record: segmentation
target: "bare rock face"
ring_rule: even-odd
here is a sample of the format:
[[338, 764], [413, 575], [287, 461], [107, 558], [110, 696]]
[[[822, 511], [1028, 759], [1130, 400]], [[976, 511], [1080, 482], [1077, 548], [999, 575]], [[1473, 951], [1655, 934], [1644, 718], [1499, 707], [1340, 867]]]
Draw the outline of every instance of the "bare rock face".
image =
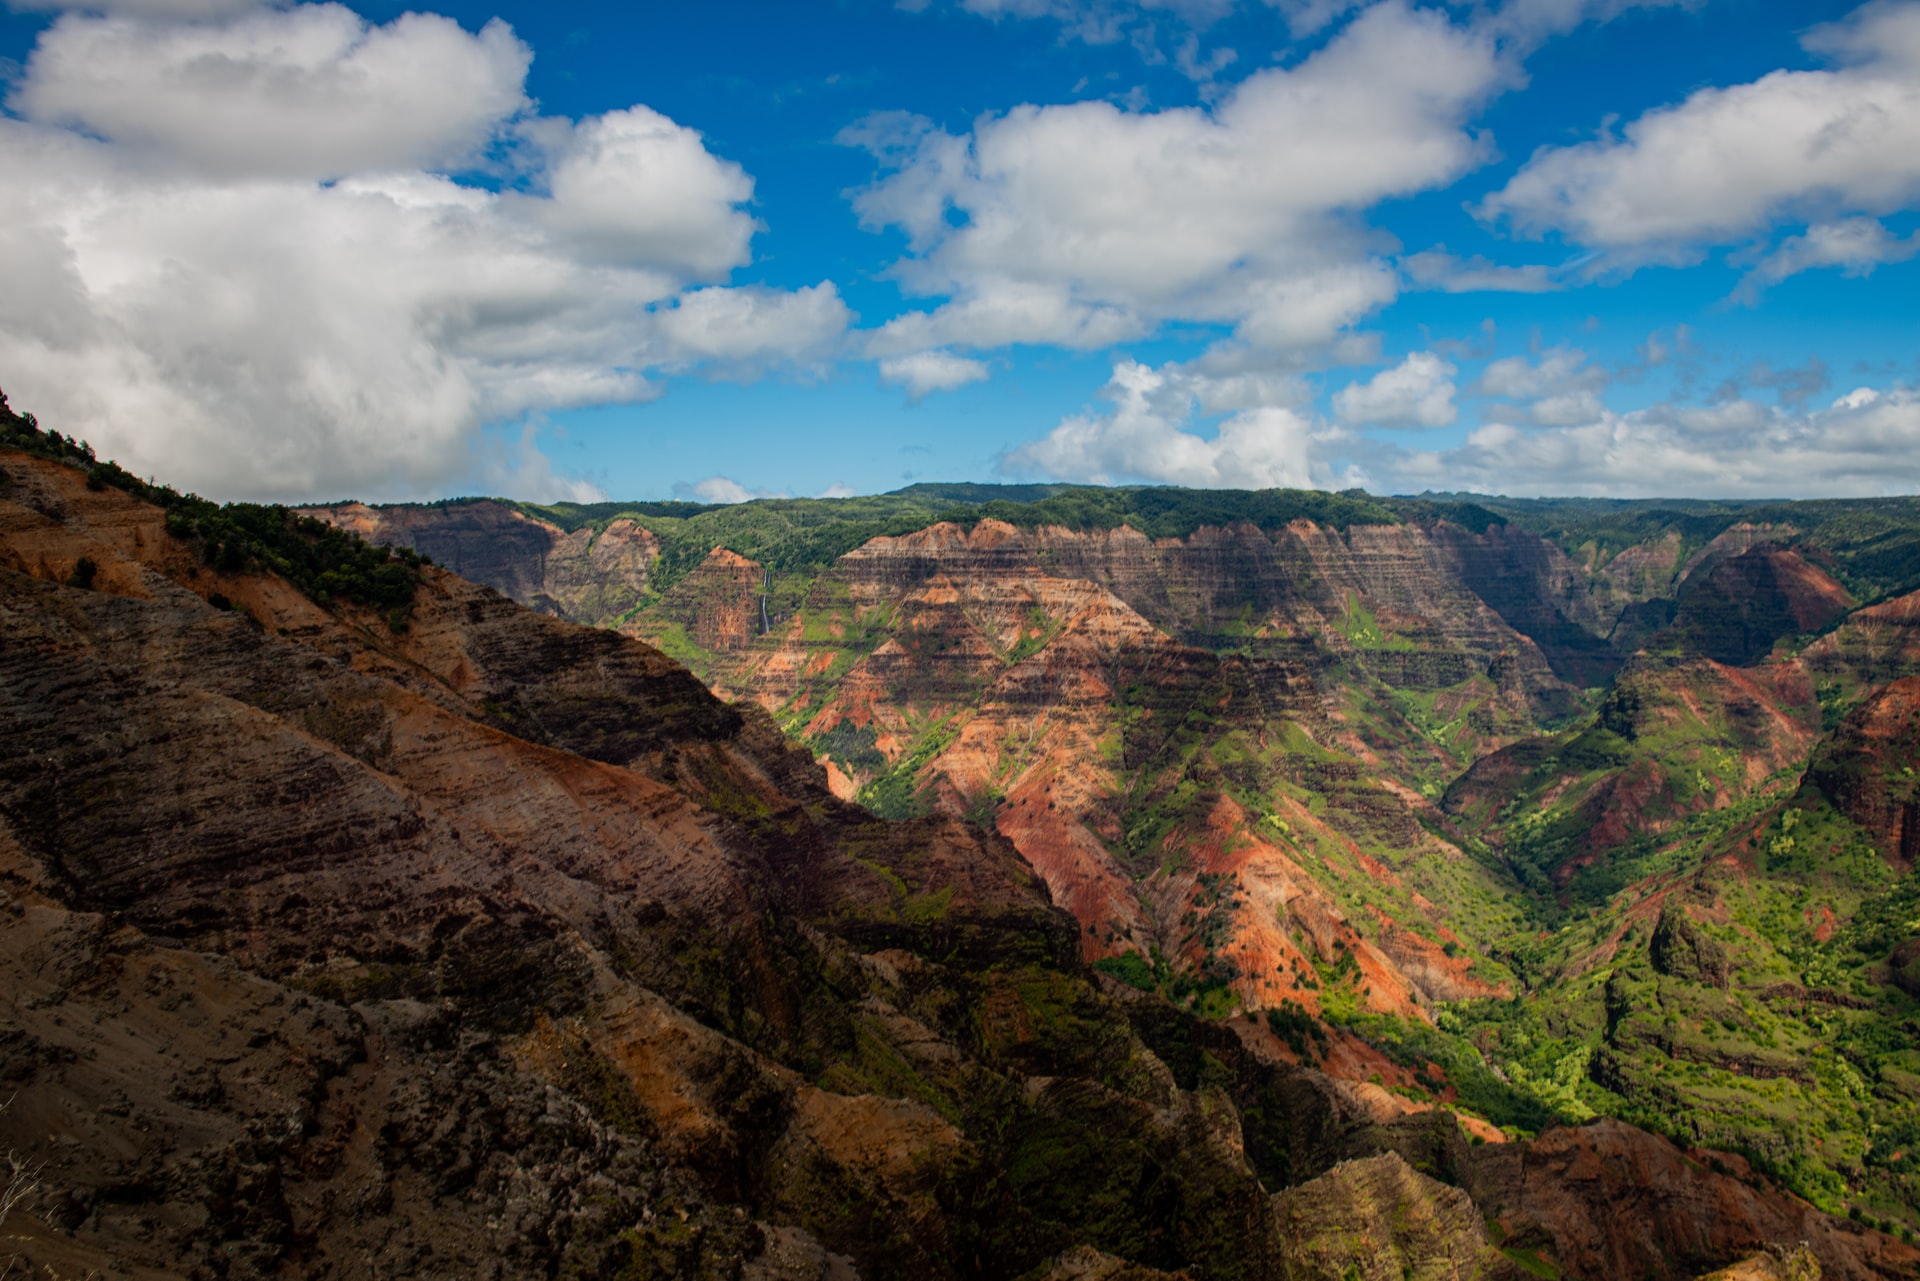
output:
[[[925, 806], [993, 823], [1046, 879], [1054, 899], [1080, 921], [1083, 949], [1094, 959], [1162, 953], [1173, 968], [1248, 1006], [1321, 1005], [1314, 964], [1345, 967], [1363, 1004], [1420, 1019], [1427, 1002], [1501, 990], [1457, 943], [1431, 926], [1439, 912], [1369, 850], [1389, 848], [1421, 877], [1442, 860], [1466, 879], [1477, 875], [1467, 857], [1430, 833], [1425, 797], [1379, 785], [1362, 764], [1376, 752], [1319, 682], [1325, 644], [1388, 673], [1372, 689], [1458, 684], [1434, 698], [1459, 724], [1488, 704], [1514, 724], [1527, 702], [1517, 660], [1508, 686], [1486, 675], [1506, 659], [1474, 655], [1473, 644], [1519, 644], [1484, 605], [1454, 636], [1426, 615], [1432, 574], [1389, 564], [1408, 552], [1362, 530], [1365, 573], [1344, 541], [1305, 552], [1321, 532], [1304, 527], [1271, 537], [1249, 526], [1153, 543], [1129, 528], [1095, 535], [987, 521], [968, 529], [946, 524], [861, 545], [819, 579], [801, 609], [751, 646], [712, 655], [715, 688], [749, 695], [820, 749], [850, 792], [890, 813]], [[1381, 922], [1351, 923], [1326, 884], [1330, 867], [1353, 886], [1388, 883], [1399, 900]], [[1408, 598], [1401, 613], [1368, 615], [1356, 592], [1325, 581], [1329, 568]], [[1227, 657], [1178, 637], [1218, 638], [1224, 625], [1246, 629], [1247, 650]], [[1283, 778], [1328, 798], [1330, 814], [1291, 802], [1275, 785]], [[1425, 738], [1379, 749], [1429, 756], [1439, 750]], [[1213, 764], [1213, 743], [1235, 738], [1233, 764]], [[1394, 628], [1420, 636], [1385, 649]]]
[[[1340, 968], [1363, 1007], [1423, 1019], [1431, 1001], [1507, 992], [1505, 973], [1447, 927], [1453, 908], [1434, 893], [1469, 893], [1486, 871], [1439, 836], [1430, 797], [1476, 752], [1508, 742], [1571, 698], [1558, 667], [1584, 681], [1606, 647], [1582, 629], [1577, 576], [1553, 546], [1518, 530], [1405, 525], [1200, 528], [1187, 538], [1151, 540], [1135, 530], [1022, 529], [991, 520], [874, 539], [838, 559], [783, 616], [770, 613], [766, 568], [721, 547], [620, 627], [693, 665], [719, 694], [763, 707], [820, 753], [836, 790], [896, 816], [929, 809], [992, 823], [1045, 878], [1053, 898], [1079, 921], [1081, 947], [1093, 958], [1165, 954], [1174, 971], [1240, 1006], [1322, 1005], [1316, 966]], [[459, 560], [518, 599], [546, 608], [561, 555], [585, 578], [594, 574], [550, 532], [536, 576], [526, 531], [515, 525], [500, 554], [520, 567]], [[473, 544], [520, 514], [475, 502], [446, 509], [441, 557], [477, 555]], [[435, 518], [426, 508], [341, 509], [328, 517], [406, 537], [418, 548]], [[1330, 800], [1330, 814], [1287, 802], [1252, 804], [1283, 780]], [[1374, 897], [1386, 888], [1379, 921], [1350, 921], [1338, 901]], [[1549, 656], [1501, 613], [1557, 638]], [[1433, 709], [1417, 730], [1400, 719], [1403, 702]], [[1233, 737], [1233, 762], [1214, 764], [1214, 741]]]
[[1131, 1264], [1122, 1259], [1082, 1246], [1062, 1254], [1042, 1276], [1042, 1281], [1155, 1281], [1187, 1274], [1172, 1274]]
[[[756, 708], [729, 709], [654, 649], [530, 613], [441, 571], [426, 574], [407, 625], [316, 607], [271, 575], [214, 573], [167, 535], [162, 515], [62, 468], [8, 458], [0, 581], [0, 873], [11, 918], [0, 956], [17, 997], [0, 1040], [15, 1100], [0, 1140], [43, 1161], [49, 1197], [24, 1228], [34, 1264], [156, 1275], [661, 1276], [1013, 1276], [1083, 1244], [1135, 1271], [1269, 1274], [1278, 1250], [1261, 1178], [1250, 1165], [1235, 1096], [1287, 1094], [1295, 1127], [1339, 1135], [1361, 1124], [1339, 1097], [1242, 1053], [1225, 1088], [1180, 1057], [1180, 1013], [1141, 1026], [1077, 970], [1076, 929], [1008, 845], [948, 816], [890, 824], [831, 798], [820, 769]], [[82, 554], [99, 566], [92, 590], [61, 585]]]
[[1912, 592], [1862, 608], [1849, 615], [1843, 624], [1808, 645], [1801, 655], [1801, 661], [1817, 678], [1856, 686], [1877, 684], [1907, 676], [1920, 675], [1920, 592]]
[[1821, 709], [1812, 678], [1796, 663], [1734, 668], [1705, 658], [1642, 655], [1622, 668], [1592, 722], [1557, 736], [1527, 739], [1480, 758], [1447, 788], [1441, 807], [1470, 830], [1483, 831], [1497, 844], [1505, 839], [1491, 820], [1517, 796], [1562, 808], [1569, 816], [1536, 842], [1543, 873], [1561, 883], [1638, 838], [1662, 836], [1699, 813], [1727, 809], [1772, 786], [1803, 763], [1821, 736]]
[[716, 548], [667, 594], [643, 624], [628, 623], [626, 630], [636, 636], [666, 638], [674, 630], [701, 650], [728, 655], [738, 652], [767, 630], [763, 597], [765, 570], [758, 564], [724, 548]]
[[1887, 684], [1848, 716], [1816, 755], [1806, 774], [1806, 784], [1822, 793], [1841, 812], [1871, 834], [1881, 855], [1904, 869], [1920, 860], [1920, 787], [1916, 786], [1911, 762], [1920, 758], [1920, 677], [1904, 677]]
[[1715, 562], [1710, 569], [1690, 577], [1677, 596], [1674, 628], [1691, 650], [1728, 665], [1745, 666], [1765, 657], [1778, 639], [1815, 631], [1845, 614], [1853, 603], [1843, 587], [1822, 570], [1785, 548], [1765, 544]]
[[599, 531], [589, 526], [569, 532], [493, 500], [477, 499], [427, 506], [396, 505], [375, 507], [360, 503], [304, 508], [302, 512], [352, 531], [369, 543], [412, 548], [472, 582], [485, 584], [534, 609], [571, 620], [588, 622], [613, 621], [642, 603], [660, 550], [657, 537], [631, 520], [615, 519]]
[[[1703, 1153], [1690, 1155], [1668, 1141], [1614, 1120], [1602, 1119], [1580, 1127], [1551, 1129], [1532, 1144], [1479, 1148], [1466, 1184], [1510, 1248], [1546, 1247], [1569, 1276], [1687, 1278], [1707, 1272], [1729, 1259], [1748, 1257], [1769, 1243], [1805, 1243], [1827, 1278], [1893, 1277], [1920, 1265], [1920, 1250], [1880, 1233], [1822, 1215], [1806, 1203], [1770, 1190], [1760, 1182], [1710, 1168]], [[1732, 1172], [1745, 1169], [1739, 1158], [1714, 1153], [1714, 1164]]]

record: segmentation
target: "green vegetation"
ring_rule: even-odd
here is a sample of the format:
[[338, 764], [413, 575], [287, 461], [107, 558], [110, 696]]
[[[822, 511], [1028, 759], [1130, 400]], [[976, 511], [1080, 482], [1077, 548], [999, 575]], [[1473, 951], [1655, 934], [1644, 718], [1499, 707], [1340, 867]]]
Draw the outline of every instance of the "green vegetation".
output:
[[1280, 1007], [1267, 1009], [1265, 1017], [1269, 1027], [1295, 1054], [1301, 1062], [1311, 1063], [1325, 1055], [1328, 1042], [1327, 1034], [1320, 1021], [1307, 1013], [1297, 1002], [1287, 998]]
[[960, 727], [949, 720], [942, 720], [929, 728], [917, 743], [886, 772], [861, 789], [857, 797], [858, 801], [876, 814], [889, 819], [900, 820], [916, 817], [927, 812], [928, 807], [923, 794], [924, 783], [919, 774], [958, 734]]
[[1510, 937], [1506, 958], [1530, 985], [1524, 999], [1460, 1003], [1445, 1009], [1432, 1029], [1362, 1019], [1356, 1029], [1385, 1048], [1408, 1047], [1441, 1063], [1465, 1105], [1520, 1131], [1605, 1113], [1704, 1147], [1729, 1150], [1830, 1212], [1860, 1204], [1904, 1230], [1920, 1220], [1920, 1002], [1899, 986], [1889, 958], [1920, 954], [1920, 874], [1893, 870], [1860, 832], [1809, 786], [1787, 802], [1759, 797], [1704, 816], [1632, 851], [1613, 851], [1634, 865], [1632, 879], [1603, 898], [1595, 881], [1566, 880], [1557, 912], [1534, 900], [1550, 928]]

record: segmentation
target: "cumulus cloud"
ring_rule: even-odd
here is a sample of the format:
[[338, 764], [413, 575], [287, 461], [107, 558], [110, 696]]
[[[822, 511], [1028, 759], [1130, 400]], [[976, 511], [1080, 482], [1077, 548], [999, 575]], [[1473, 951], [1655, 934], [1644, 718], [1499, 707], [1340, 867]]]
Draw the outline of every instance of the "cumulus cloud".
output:
[[752, 287], [708, 287], [682, 294], [674, 307], [657, 312], [660, 332], [668, 344], [660, 354], [666, 358], [739, 362], [778, 358], [795, 361], [823, 355], [837, 342], [852, 316], [830, 280], [816, 285], [792, 291]]
[[589, 255], [610, 263], [656, 266], [694, 278], [711, 279], [746, 262], [755, 223], [735, 206], [751, 198], [754, 183], [736, 164], [720, 161], [706, 150], [699, 134], [642, 105], [581, 121], [557, 147], [545, 175], [548, 197], [526, 207], [541, 224]]
[[1118, 364], [1102, 395], [1114, 405], [1110, 412], [1079, 415], [1065, 420], [1047, 436], [1010, 452], [1000, 463], [1004, 474], [1106, 484], [1127, 481], [1151, 481], [1199, 487], [1256, 488], [1309, 486], [1309, 419], [1292, 409], [1270, 405], [1246, 408], [1224, 420], [1211, 440], [1191, 430], [1195, 407], [1206, 399], [1206, 380], [1174, 366], [1157, 370], [1130, 360]]
[[40, 37], [25, 77], [9, 98], [9, 106], [32, 122], [84, 130], [132, 152], [148, 150], [223, 176], [336, 178], [346, 174], [440, 164], [468, 157], [492, 136], [496, 123], [526, 106], [522, 87], [532, 52], [498, 19], [472, 35], [444, 16], [410, 13], [377, 28], [337, 3], [247, 14], [225, 23], [167, 24], [134, 17], [62, 17]]
[[1302, 38], [1316, 34], [1360, 5], [1363, 0], [1265, 0], [1269, 5], [1279, 11], [1287, 23], [1290, 33], [1296, 38]]
[[1493, 422], [1561, 426], [1592, 422], [1605, 411], [1600, 396], [1611, 380], [1606, 370], [1589, 362], [1586, 352], [1565, 347], [1552, 349], [1531, 360], [1519, 356], [1490, 361], [1469, 389], [1473, 395], [1500, 398], [1507, 402], [1483, 407], [1482, 416]]
[[953, 390], [966, 384], [987, 379], [990, 371], [984, 362], [957, 356], [943, 350], [930, 350], [882, 359], [879, 363], [879, 373], [884, 383], [903, 387], [915, 402], [934, 392]]
[[1479, 205], [1481, 216], [1507, 221], [1526, 234], [1558, 232], [1585, 245], [1608, 250], [1616, 262], [1683, 260], [1701, 245], [1728, 243], [1758, 234], [1778, 220], [1830, 220], [1843, 213], [1887, 213], [1920, 199], [1920, 3], [1876, 0], [1841, 22], [1813, 29], [1802, 43], [1837, 64], [1831, 70], [1777, 71], [1749, 84], [1699, 90], [1679, 104], [1647, 112], [1615, 135], [1568, 147], [1542, 148], [1506, 186]]
[[1920, 392], [1907, 387], [1884, 393], [1861, 388], [1816, 411], [1800, 412], [1741, 399], [1699, 408], [1664, 404], [1625, 414], [1603, 410], [1585, 422], [1541, 429], [1500, 422], [1478, 428], [1457, 448], [1429, 451], [1398, 451], [1375, 461], [1391, 486], [1405, 490], [1441, 488], [1528, 495], [1791, 497], [1878, 495], [1913, 492], [1920, 484]]
[[[714, 283], [748, 258], [750, 178], [706, 150], [695, 133], [643, 107], [575, 122], [529, 120], [521, 80], [529, 52], [503, 25], [468, 34], [447, 20], [410, 14], [380, 27], [326, 4], [171, 26], [151, 18], [62, 16], [46, 33], [13, 92], [22, 119], [0, 119], [0, 279], [0, 366], [13, 399], [135, 469], [224, 497], [405, 496], [432, 493], [491, 467], [480, 430], [531, 411], [652, 398], [663, 389], [650, 370], [807, 359], [837, 343], [849, 316], [831, 283], [789, 293]], [[523, 189], [496, 192], [434, 172], [435, 161], [535, 136]]]
[[1458, 417], [1454, 400], [1456, 367], [1431, 352], [1417, 352], [1409, 355], [1401, 364], [1381, 372], [1365, 383], [1351, 383], [1335, 395], [1333, 402], [1336, 415], [1343, 423], [1399, 427], [1441, 427], [1451, 424]]
[[534, 502], [567, 502], [588, 503], [608, 500], [609, 495], [596, 482], [557, 473], [550, 458], [540, 451], [536, 440], [538, 423], [529, 420], [514, 434], [486, 432], [474, 447], [472, 472], [476, 492], [494, 494], [512, 493], [515, 497]]
[[1816, 356], [1811, 356], [1805, 366], [1776, 368], [1768, 361], [1760, 361], [1724, 387], [1720, 399], [1736, 399], [1748, 388], [1772, 389], [1782, 405], [1797, 408], [1828, 390], [1832, 385], [1830, 373], [1825, 363]]
[[1136, 313], [1118, 306], [1091, 304], [1075, 298], [1069, 285], [984, 276], [974, 281], [967, 294], [932, 312], [909, 312], [888, 321], [869, 338], [869, 352], [876, 356], [906, 354], [942, 345], [958, 345], [979, 349], [1021, 344], [1047, 344], [1088, 351], [1146, 335], [1150, 326]]
[[895, 352], [1034, 341], [1091, 348], [1148, 332], [1169, 318], [1232, 324], [1243, 342], [1278, 349], [1320, 344], [1397, 295], [1397, 277], [1358, 214], [1382, 199], [1443, 185], [1485, 158], [1484, 142], [1464, 126], [1469, 116], [1510, 74], [1490, 39], [1429, 12], [1389, 0], [1365, 11], [1298, 67], [1265, 69], [1245, 79], [1212, 107], [1133, 113], [1103, 102], [1018, 107], [958, 137], [900, 115], [867, 122], [843, 140], [870, 148], [890, 172], [856, 196], [856, 209], [867, 227], [904, 230], [911, 250], [895, 271], [909, 291], [949, 301], [890, 323], [880, 340]]
[[1477, 394], [1519, 399], [1565, 394], [1576, 391], [1596, 391], [1606, 385], [1607, 376], [1604, 370], [1589, 363], [1587, 353], [1577, 349], [1561, 347], [1540, 354], [1536, 360], [1518, 356], [1491, 361], [1483, 370], [1473, 389]]
[[1735, 300], [1750, 304], [1767, 288], [1801, 272], [1822, 268], [1840, 268], [1847, 276], [1866, 276], [1879, 265], [1906, 260], [1920, 254], [1920, 233], [1903, 239], [1892, 235], [1878, 219], [1860, 217], [1810, 226], [1804, 234], [1790, 237], [1745, 275], [1733, 294]]
[[1506, 43], [1523, 48], [1535, 45], [1552, 36], [1571, 31], [1589, 22], [1605, 23], [1637, 9], [1699, 8], [1705, 0], [1508, 0], [1487, 14], [1484, 20], [1489, 29], [1498, 33]]

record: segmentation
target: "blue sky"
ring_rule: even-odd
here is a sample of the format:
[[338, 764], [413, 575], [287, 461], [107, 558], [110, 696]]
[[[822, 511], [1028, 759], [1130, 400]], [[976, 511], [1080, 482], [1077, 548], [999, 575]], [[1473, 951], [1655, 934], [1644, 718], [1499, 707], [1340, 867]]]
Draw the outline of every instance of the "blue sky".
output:
[[15, 402], [139, 469], [221, 497], [643, 497], [878, 492], [920, 479], [1064, 480], [1691, 496], [1915, 493], [1920, 471], [1920, 0], [1869, 4], [1536, 0], [1450, 6], [1311, 0], [854, 0], [831, 4], [276, 6], [248, 0], [101, 0], [92, 7], [7, 12], [0, 271], [0, 380]]

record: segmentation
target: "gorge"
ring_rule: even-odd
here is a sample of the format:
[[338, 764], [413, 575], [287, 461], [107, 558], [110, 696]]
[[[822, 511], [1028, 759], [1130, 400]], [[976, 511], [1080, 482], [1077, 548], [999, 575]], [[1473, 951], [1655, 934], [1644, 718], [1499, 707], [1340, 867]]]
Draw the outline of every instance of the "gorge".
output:
[[1900, 501], [1695, 512], [1314, 494], [934, 488], [846, 502], [537, 510], [489, 500], [410, 508], [222, 508], [139, 480], [8, 410], [0, 420], [0, 836], [7, 984], [0, 1139], [41, 1185], [6, 1216], [7, 1253], [35, 1271], [75, 1277], [1397, 1277], [1913, 1275], [1920, 1070], [1915, 1008], [1920, 509]]

